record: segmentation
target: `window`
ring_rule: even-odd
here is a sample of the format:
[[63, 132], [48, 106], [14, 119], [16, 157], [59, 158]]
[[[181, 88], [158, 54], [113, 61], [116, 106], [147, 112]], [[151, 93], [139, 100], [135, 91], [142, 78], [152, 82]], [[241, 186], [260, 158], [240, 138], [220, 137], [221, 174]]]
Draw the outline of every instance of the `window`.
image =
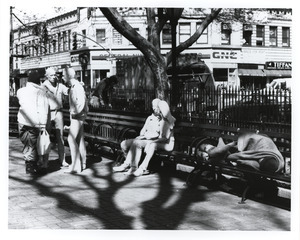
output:
[[243, 45], [247, 46], [251, 46], [252, 34], [252, 26], [247, 24], [248, 25], [243, 25]]
[[214, 68], [213, 71], [213, 75], [215, 79], [215, 81], [223, 82], [228, 80], [228, 69], [226, 68]]
[[86, 37], [85, 39], [86, 34], [86, 30], [82, 30], [82, 36], [83, 34], [82, 41], [82, 47], [85, 46], [86, 46]]
[[72, 49], [71, 48], [71, 30], [69, 30], [68, 33], [68, 50]]
[[230, 45], [231, 28], [230, 24], [222, 23], [221, 28], [221, 44], [224, 45]]
[[171, 27], [171, 25], [170, 24], [166, 24], [163, 29], [162, 32], [162, 43], [165, 44], [171, 44], [172, 42]]
[[270, 42], [270, 46], [277, 46], [277, 27], [271, 26], [270, 27], [270, 38], [269, 36], [270, 40], [269, 38]]
[[113, 44], [116, 45], [121, 45], [122, 43], [122, 36], [117, 30], [113, 29]]
[[67, 33], [65, 32], [63, 32], [63, 38], [62, 36], [63, 40], [63, 51], [66, 51], [68, 48], [68, 44]]
[[179, 26], [179, 42], [182, 43], [187, 40], [190, 36], [191, 30], [190, 23], [180, 23]]
[[285, 47], [290, 47], [290, 28], [288, 27], [283, 27], [282, 30], [282, 46]]
[[52, 53], [58, 52], [57, 51], [57, 35], [53, 35], [52, 46]]
[[38, 54], [38, 49], [36, 45], [35, 40], [33, 40], [32, 43], [32, 48], [31, 46], [32, 50], [32, 56], [37, 56], [38, 55], [37, 52]]
[[259, 46], [263, 46], [265, 45], [264, 40], [264, 26], [260, 25], [257, 25], [256, 30], [256, 45]]
[[[208, 42], [208, 29], [206, 28], [203, 32], [199, 38], [198, 38], [196, 43], [199, 44], [207, 44]], [[201, 24], [202, 23], [197, 23], [196, 25], [197, 29], [198, 29]]]
[[105, 29], [96, 29], [96, 42], [101, 43], [105, 43], [106, 39], [105, 34]]

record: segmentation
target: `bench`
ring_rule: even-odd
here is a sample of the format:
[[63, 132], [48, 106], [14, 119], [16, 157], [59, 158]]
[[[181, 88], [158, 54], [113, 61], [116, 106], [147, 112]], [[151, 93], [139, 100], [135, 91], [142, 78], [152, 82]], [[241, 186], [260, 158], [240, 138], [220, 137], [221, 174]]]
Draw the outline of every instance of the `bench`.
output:
[[[188, 175], [186, 181], [187, 186], [192, 186], [197, 183], [204, 171], [208, 171], [212, 173], [214, 186], [219, 186], [223, 176], [242, 179], [246, 182], [246, 186], [242, 194], [241, 204], [245, 202], [249, 189], [254, 188], [261, 182], [265, 180], [275, 182], [276, 186], [280, 188], [285, 198], [290, 198], [291, 180], [291, 132], [279, 132], [267, 130], [259, 132], [269, 136], [274, 142], [283, 156], [285, 161], [284, 173], [280, 174], [274, 174], [265, 172], [246, 169], [222, 163], [212, 164], [201, 160], [198, 155], [199, 148], [204, 141], [216, 142], [220, 136], [226, 142], [236, 141], [239, 134], [245, 132], [249, 132], [249, 129], [242, 129], [231, 127], [220, 126], [212, 124], [202, 124], [186, 122], [177, 122], [174, 130], [175, 140], [175, 146], [174, 150], [170, 152], [162, 151], [156, 151], [154, 158], [158, 158], [160, 166], [167, 167], [172, 167], [177, 171], [186, 172]], [[85, 132], [85, 139], [88, 144], [88, 151], [93, 154], [97, 154], [105, 152], [110, 154], [117, 163], [122, 161], [122, 153], [120, 150], [120, 144], [122, 140], [136, 137], [145, 122], [146, 116], [130, 115], [120, 114], [116, 112], [104, 110], [100, 112], [89, 112], [84, 124]], [[17, 133], [17, 118], [18, 107], [10, 107], [9, 112], [9, 131]], [[65, 125], [69, 125], [69, 110], [63, 109]], [[66, 138], [67, 132], [64, 133]]]
[[212, 184], [215, 187], [219, 187], [223, 176], [242, 179], [245, 183], [245, 187], [242, 194], [240, 203], [244, 203], [247, 198], [247, 195], [250, 189], [254, 190], [264, 182], [268, 181], [274, 183], [278, 187], [281, 192], [279, 193], [285, 198], [290, 198], [291, 180], [291, 134], [282, 132], [280, 133], [273, 131], [259, 131], [260, 133], [268, 135], [273, 141], [285, 160], [283, 173], [274, 173], [264, 172], [238, 166], [234, 166], [224, 161], [213, 163], [205, 161], [199, 156], [200, 146], [205, 142], [213, 143], [213, 145], [217, 145], [218, 139], [220, 136], [227, 143], [237, 140], [239, 134], [251, 131], [251, 130], [207, 124], [179, 123], [177, 127], [183, 128], [185, 133], [190, 129], [191, 132], [196, 144], [192, 144], [189, 148], [188, 157], [183, 159], [177, 158], [174, 162], [174, 152], [164, 153], [164, 161], [171, 162], [176, 165], [176, 170], [187, 172], [188, 174], [186, 181], [187, 186], [193, 186], [197, 184], [201, 181], [201, 176], [205, 171], [209, 172], [213, 179]]
[[[88, 150], [91, 154], [96, 155], [100, 153], [104, 153], [110, 155], [114, 158], [118, 158], [120, 154], [120, 144], [122, 140], [130, 138], [134, 138], [137, 136], [144, 123], [146, 118], [141, 116], [129, 115], [122, 115], [110, 111], [102, 110], [100, 112], [96, 112], [90, 111], [87, 116], [85, 120], [84, 125], [85, 139], [88, 144]], [[65, 125], [69, 125], [70, 120], [68, 110], [63, 109]], [[67, 130], [64, 134], [66, 138]]]
[[18, 136], [18, 123], [17, 116], [19, 109], [19, 107], [9, 107], [9, 134], [13, 136]]

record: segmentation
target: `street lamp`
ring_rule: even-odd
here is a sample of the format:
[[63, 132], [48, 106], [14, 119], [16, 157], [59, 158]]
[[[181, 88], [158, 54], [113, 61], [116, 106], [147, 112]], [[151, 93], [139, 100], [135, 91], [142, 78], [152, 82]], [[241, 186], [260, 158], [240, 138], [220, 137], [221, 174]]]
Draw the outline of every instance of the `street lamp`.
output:
[[168, 8], [167, 7], [166, 12], [169, 17], [171, 26], [171, 30], [172, 50], [172, 94], [173, 92], [172, 101], [175, 105], [177, 103], [177, 99], [179, 95], [177, 92], [179, 90], [178, 85], [177, 75], [176, 62], [177, 57], [176, 50], [176, 29], [178, 22], [178, 21], [182, 14], [183, 10], [183, 8]]

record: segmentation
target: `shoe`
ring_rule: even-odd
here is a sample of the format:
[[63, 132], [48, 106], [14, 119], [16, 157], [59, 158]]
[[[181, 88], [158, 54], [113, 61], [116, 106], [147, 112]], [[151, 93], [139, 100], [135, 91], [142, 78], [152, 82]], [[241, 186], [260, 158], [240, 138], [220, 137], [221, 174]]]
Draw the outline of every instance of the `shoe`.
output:
[[147, 171], [140, 168], [139, 168], [132, 174], [136, 177], [138, 177], [144, 175], [146, 172]]
[[123, 174], [128, 175], [130, 175], [128, 176], [133, 175], [133, 173], [137, 170], [136, 167], [131, 167], [128, 171]]
[[65, 160], [60, 163], [61, 167], [68, 167], [69, 165]]
[[115, 167], [113, 167], [113, 171], [116, 172], [122, 172], [129, 168], [131, 166], [128, 164], [123, 163], [122, 165]]
[[25, 166], [26, 164], [26, 174], [28, 174], [35, 175], [37, 172], [37, 163], [33, 161], [26, 161]]
[[86, 167], [86, 163], [83, 163], [82, 166], [82, 170], [84, 170], [88, 167]]

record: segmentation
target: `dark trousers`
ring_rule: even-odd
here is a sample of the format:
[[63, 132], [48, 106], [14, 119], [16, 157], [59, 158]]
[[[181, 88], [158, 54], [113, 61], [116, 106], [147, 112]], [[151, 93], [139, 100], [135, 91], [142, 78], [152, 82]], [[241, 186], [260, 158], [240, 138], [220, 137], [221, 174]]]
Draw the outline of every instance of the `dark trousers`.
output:
[[20, 139], [24, 146], [23, 148], [23, 152], [24, 160], [27, 162], [31, 161], [36, 163], [38, 159], [37, 148], [37, 140], [40, 131], [39, 128], [27, 126], [25, 125], [19, 124], [19, 135]]

